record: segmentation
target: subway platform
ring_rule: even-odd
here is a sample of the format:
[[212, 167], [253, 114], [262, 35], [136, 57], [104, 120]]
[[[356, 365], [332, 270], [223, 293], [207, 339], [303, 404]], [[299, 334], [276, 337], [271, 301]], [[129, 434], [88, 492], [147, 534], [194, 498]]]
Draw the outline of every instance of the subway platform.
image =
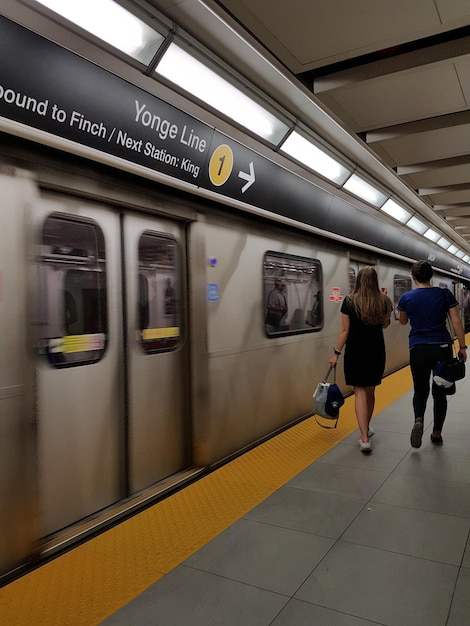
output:
[[422, 448], [413, 449], [410, 445], [412, 386], [408, 367], [385, 379], [377, 391], [372, 455], [364, 456], [360, 451], [352, 396], [347, 399], [336, 430], [321, 429], [312, 417], [266, 442], [150, 508], [0, 589], [0, 623], [9, 626], [91, 626], [99, 623], [108, 626], [353, 626], [377, 624], [391, 626], [470, 626], [470, 386], [467, 379], [457, 382], [457, 393], [450, 397], [442, 447], [431, 444], [432, 408], [428, 402]]

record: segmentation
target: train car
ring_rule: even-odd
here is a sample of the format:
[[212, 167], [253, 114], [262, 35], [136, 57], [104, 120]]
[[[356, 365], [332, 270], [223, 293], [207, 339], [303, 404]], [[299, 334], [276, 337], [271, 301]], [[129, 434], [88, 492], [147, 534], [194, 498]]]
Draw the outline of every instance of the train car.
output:
[[[3, 537], [0, 566], [4, 579], [115, 521], [312, 413], [312, 389], [325, 372], [340, 325], [340, 303], [350, 291], [361, 265], [375, 265], [381, 282], [396, 304], [401, 294], [411, 288], [410, 263], [364, 247], [280, 225], [271, 220], [227, 211], [226, 207], [181, 194], [53, 150], [39, 150], [32, 144], [3, 136], [0, 180], [1, 330], [1, 530]], [[399, 325], [396, 314], [385, 333], [387, 353], [386, 374], [408, 364], [407, 329]], [[437, 270], [434, 283], [451, 288], [468, 316], [467, 284]], [[269, 297], [280, 280], [287, 311], [282, 325], [268, 318]], [[338, 381], [344, 393], [349, 393], [339, 367]]]

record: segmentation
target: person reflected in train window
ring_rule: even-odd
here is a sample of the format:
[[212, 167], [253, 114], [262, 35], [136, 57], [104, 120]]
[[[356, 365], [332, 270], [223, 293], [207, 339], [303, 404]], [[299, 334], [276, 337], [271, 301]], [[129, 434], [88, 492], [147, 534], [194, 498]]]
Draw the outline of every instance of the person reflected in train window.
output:
[[164, 304], [165, 315], [174, 315], [176, 311], [176, 306], [175, 291], [172, 285], [172, 282], [170, 278], [167, 278], [165, 291]]
[[307, 311], [306, 324], [311, 325], [309, 326], [315, 327], [319, 326], [321, 322], [321, 292], [317, 291], [313, 297], [312, 308], [311, 310]]
[[358, 272], [353, 292], [344, 299], [341, 307], [342, 323], [336, 346], [329, 361], [331, 366], [336, 367], [340, 355], [345, 346], [344, 363], [345, 383], [353, 387], [355, 399], [355, 411], [361, 437], [358, 442], [361, 452], [368, 454], [372, 451], [369, 439], [373, 434], [373, 430], [370, 426], [375, 404], [375, 387], [381, 383], [385, 367], [386, 355], [383, 329], [389, 326], [393, 306], [389, 297], [380, 290], [376, 270], [371, 266], [365, 266]]
[[[417, 448], [421, 447], [424, 424], [424, 416], [430, 389], [430, 378], [436, 365], [440, 361], [451, 359], [453, 355], [453, 340], [447, 327], [447, 315], [449, 317], [459, 343], [458, 357], [466, 363], [467, 349], [463, 324], [459, 315], [458, 302], [448, 288], [432, 287], [433, 268], [428, 261], [418, 261], [412, 265], [411, 276], [417, 288], [403, 294], [398, 303], [399, 318], [400, 324], [405, 325], [409, 322], [411, 327], [409, 335], [410, 365], [414, 387], [413, 405], [414, 423], [411, 433], [410, 440], [412, 447]], [[441, 434], [447, 412], [447, 391], [445, 387], [441, 387], [433, 381], [432, 386], [433, 408], [433, 431], [430, 438], [434, 445], [442, 445], [443, 441]]]
[[287, 289], [284, 278], [276, 277], [274, 283], [274, 288], [270, 292], [267, 299], [267, 310], [265, 322], [268, 332], [281, 332], [289, 329], [287, 322], [288, 307], [287, 300]]

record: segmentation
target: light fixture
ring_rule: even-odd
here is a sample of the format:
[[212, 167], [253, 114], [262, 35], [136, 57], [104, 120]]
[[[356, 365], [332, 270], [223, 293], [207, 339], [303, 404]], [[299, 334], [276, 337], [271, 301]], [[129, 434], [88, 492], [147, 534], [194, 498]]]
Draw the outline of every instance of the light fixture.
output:
[[38, 2], [107, 43], [146, 65], [150, 62], [163, 41], [164, 37], [137, 17], [112, 0], [36, 0]]
[[451, 254], [455, 255], [458, 250], [458, 249], [455, 245], [451, 245], [448, 249], [447, 252], [451, 253]]
[[465, 253], [463, 251], [459, 250], [458, 250], [455, 255], [456, 256], [461, 259], [465, 256]]
[[470, 261], [470, 257], [467, 253], [463, 258], [462, 261], [463, 259], [463, 261], [468, 263]]
[[415, 217], [412, 217], [405, 225], [409, 227], [420, 234], [424, 234], [425, 232], [428, 228], [428, 226], [421, 221]]
[[406, 210], [396, 202], [389, 198], [381, 208], [381, 210], [402, 223], [407, 222], [411, 216], [411, 213]]
[[346, 182], [343, 186], [343, 188], [367, 202], [378, 208], [382, 206], [387, 199], [386, 195], [375, 188], [374, 186], [367, 182], [356, 174], [353, 174]]
[[425, 237], [434, 242], [438, 242], [436, 241], [440, 238], [440, 234], [433, 230], [434, 229], [429, 228], [424, 234], [424, 238]]
[[246, 94], [177, 45], [172, 43], [158, 64], [155, 71], [183, 89], [267, 141], [277, 146], [289, 129], [287, 125]]
[[451, 243], [443, 237], [441, 237], [437, 242], [438, 245], [445, 249], [447, 249], [450, 247]]
[[331, 181], [341, 186], [352, 172], [345, 167], [296, 131], [293, 131], [281, 146], [281, 150], [309, 168], [319, 174]]

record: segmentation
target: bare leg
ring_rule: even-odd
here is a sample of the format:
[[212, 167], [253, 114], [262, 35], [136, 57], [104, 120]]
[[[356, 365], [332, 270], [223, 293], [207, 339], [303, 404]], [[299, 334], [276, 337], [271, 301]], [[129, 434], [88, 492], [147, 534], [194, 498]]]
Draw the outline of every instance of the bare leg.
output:
[[369, 425], [373, 412], [375, 404], [375, 386], [370, 386], [368, 387], [354, 387], [355, 401], [355, 410], [362, 441], [366, 443], [369, 439], [368, 435]]

